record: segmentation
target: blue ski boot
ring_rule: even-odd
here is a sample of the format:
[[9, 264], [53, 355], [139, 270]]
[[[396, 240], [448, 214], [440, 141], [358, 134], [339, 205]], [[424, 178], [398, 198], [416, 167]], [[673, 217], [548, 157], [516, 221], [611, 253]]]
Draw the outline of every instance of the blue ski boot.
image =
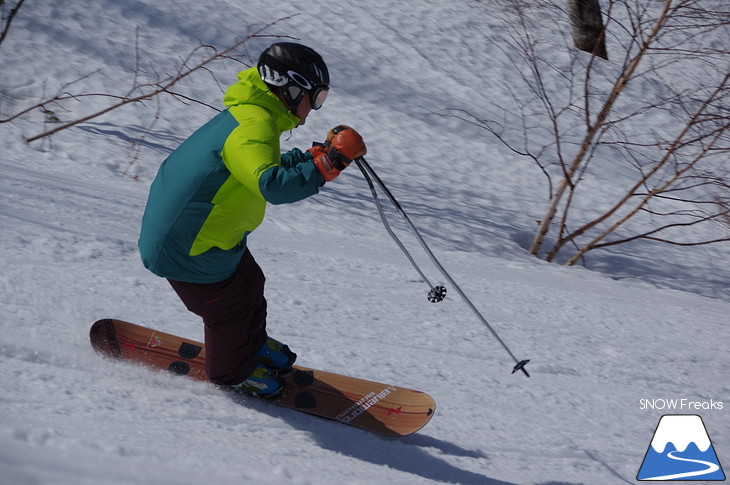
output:
[[293, 364], [296, 359], [296, 354], [291, 351], [288, 346], [272, 338], [268, 337], [262, 348], [253, 356], [256, 362], [281, 373], [285, 373], [291, 370]]
[[240, 384], [230, 387], [233, 391], [246, 394], [250, 394], [266, 398], [274, 398], [279, 396], [282, 392], [284, 387], [284, 383], [283, 379], [279, 378], [276, 371], [272, 370], [261, 364], [257, 364], [256, 368], [248, 378]]

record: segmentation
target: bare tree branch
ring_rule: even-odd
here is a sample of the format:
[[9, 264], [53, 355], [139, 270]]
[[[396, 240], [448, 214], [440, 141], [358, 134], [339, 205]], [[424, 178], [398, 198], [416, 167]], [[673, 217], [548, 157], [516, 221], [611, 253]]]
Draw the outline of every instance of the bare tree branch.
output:
[[[146, 83], [139, 83], [139, 61], [137, 64], [132, 85], [126, 94], [120, 95], [92, 93], [74, 94], [66, 92], [71, 86], [95, 73], [87, 74], [74, 81], [64, 84], [52, 98], [40, 102], [5, 119], [0, 119], [0, 123], [9, 122], [29, 112], [39, 108], [46, 109], [46, 105], [59, 105], [63, 101], [88, 97], [96, 97], [109, 98], [117, 101], [105, 108], [42, 132], [25, 140], [29, 143], [98, 117], [128, 104], [136, 103], [153, 98], [161, 94], [168, 94], [176, 99], [211, 106], [176, 92], [172, 88], [178, 83], [192, 74], [199, 71], [209, 71], [210, 64], [216, 61], [224, 59], [236, 59], [231, 54], [245, 43], [253, 38], [264, 36], [273, 37], [262, 33], [278, 23], [292, 18], [297, 14], [281, 18], [253, 31], [224, 50], [218, 51], [215, 47], [208, 45], [201, 45], [194, 48], [186, 57], [182, 59], [174, 74], [166, 76], [163, 80]], [[211, 51], [208, 56], [199, 61], [193, 61], [200, 51]], [[138, 42], [137, 44], [137, 60], [138, 58]]]
[[565, 175], [554, 196], [548, 205], [535, 237], [529, 250], [531, 254], [538, 255], [545, 236], [548, 232], [556, 211], [565, 191], [572, 182], [573, 177], [583, 162], [599, 130], [605, 123], [619, 96], [629, 80], [634, 74], [654, 37], [658, 34], [667, 19], [667, 15], [671, 2], [666, 2], [662, 11], [658, 16], [654, 25], [641, 41], [641, 46], [638, 51], [629, 62], [627, 67], [617, 78], [609, 95], [600, 111], [593, 122], [589, 123], [587, 132], [578, 152], [567, 169]]
[[[0, 44], [4, 41], [7, 35], [10, 28], [12, 22], [25, 1], [26, 0], [19, 0], [15, 7], [11, 8], [9, 13], [6, 17], [4, 14], [0, 22]], [[4, 1], [0, 1], [0, 7], [4, 7]]]
[[[504, 17], [505, 33], [499, 47], [511, 61], [518, 81], [506, 89], [512, 98], [492, 106], [500, 115], [481, 116], [466, 110], [449, 110], [450, 115], [483, 128], [513, 153], [528, 159], [544, 173], [550, 196], [529, 250], [534, 255], [553, 262], [558, 256], [572, 266], [594, 249], [641, 239], [685, 246], [723, 242], [730, 238], [730, 166], [726, 163], [730, 156], [730, 46], [724, 42], [730, 25], [730, 14], [720, 1], [704, 0], [603, 0], [604, 36], [615, 60], [609, 64], [575, 51], [566, 44], [564, 51], [555, 39], [539, 38], [543, 28], [569, 18], [563, 3], [557, 0], [511, 1]], [[701, 241], [695, 240], [694, 234], [698, 228], [707, 228]], [[691, 227], [689, 238], [673, 237]], [[596, 184], [597, 171], [606, 183]], [[599, 190], [601, 198], [587, 192]]]

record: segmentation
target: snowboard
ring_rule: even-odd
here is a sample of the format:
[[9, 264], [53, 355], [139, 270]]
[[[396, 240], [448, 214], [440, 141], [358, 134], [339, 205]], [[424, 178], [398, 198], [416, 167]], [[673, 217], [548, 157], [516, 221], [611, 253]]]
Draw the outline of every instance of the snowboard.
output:
[[[290, 373], [283, 376], [286, 382], [282, 395], [274, 399], [262, 399], [283, 407], [293, 409], [332, 420], [386, 436], [405, 436], [418, 431], [429, 422], [435, 411], [435, 402], [431, 396], [423, 392], [407, 388], [295, 365]], [[90, 338], [93, 348], [104, 355], [130, 362], [137, 362], [153, 368], [165, 370], [200, 380], [207, 380], [205, 369], [205, 347], [202, 343], [121, 320], [103, 319], [94, 323], [90, 330]]]

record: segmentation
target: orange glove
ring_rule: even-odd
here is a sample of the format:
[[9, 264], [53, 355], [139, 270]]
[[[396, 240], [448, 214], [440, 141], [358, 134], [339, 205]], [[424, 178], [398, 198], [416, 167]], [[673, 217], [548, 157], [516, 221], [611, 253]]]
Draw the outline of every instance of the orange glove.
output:
[[326, 143], [348, 159], [348, 165], [352, 160], [366, 155], [366, 147], [360, 134], [350, 127], [345, 125], [339, 125], [329, 131], [326, 139]]
[[337, 166], [335, 164], [328, 155], [329, 147], [322, 145], [316, 145], [306, 151], [311, 152], [316, 167], [325, 179], [327, 182], [331, 181], [339, 175], [340, 171], [346, 168], [347, 164], [341, 164]]
[[313, 155], [315, 165], [327, 182], [331, 181], [355, 159], [366, 155], [366, 148], [361, 135], [351, 128], [345, 125], [339, 125], [328, 132], [326, 142], [322, 145], [316, 145], [308, 150]]

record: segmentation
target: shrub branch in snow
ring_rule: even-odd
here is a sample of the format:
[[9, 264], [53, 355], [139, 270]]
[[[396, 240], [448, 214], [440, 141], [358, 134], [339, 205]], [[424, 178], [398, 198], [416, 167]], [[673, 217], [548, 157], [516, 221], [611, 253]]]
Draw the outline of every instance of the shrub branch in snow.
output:
[[[627, 2], [623, 0], [604, 0], [605, 37], [612, 62], [575, 50], [568, 38], [570, 13], [558, 1], [512, 2], [504, 12], [505, 33], [502, 44], [496, 47], [507, 53], [522, 85], [509, 87], [508, 101], [491, 107], [500, 117], [484, 117], [470, 110], [452, 110], [447, 113], [484, 128], [514, 153], [533, 161], [545, 178], [548, 201], [529, 249], [533, 255], [574, 265], [589, 251], [641, 239], [690, 246], [729, 241], [730, 160], [730, 49], [711, 40], [730, 31], [730, 15], [721, 0], [680, 0]], [[595, 184], [583, 184], [595, 172], [615, 174], [614, 183], [595, 194]], [[547, 29], [562, 29], [564, 44], [557, 45], [547, 42]]]
[[[131, 88], [121, 94], [106, 93], [72, 92], [74, 85], [87, 78], [94, 75], [97, 71], [85, 75], [61, 85], [54, 95], [5, 118], [0, 119], [0, 123], [9, 122], [29, 113], [41, 109], [46, 115], [46, 119], [56, 114], [49, 107], [53, 107], [68, 111], [67, 103], [71, 101], [81, 101], [85, 98], [106, 98], [112, 101], [108, 106], [79, 117], [71, 121], [58, 124], [26, 139], [30, 143], [101, 116], [126, 105], [148, 101], [153, 99], [157, 101], [155, 120], [158, 118], [160, 107], [159, 95], [166, 94], [181, 102], [202, 104], [216, 110], [217, 108], [174, 90], [177, 84], [195, 73], [206, 72], [212, 75], [211, 64], [224, 60], [233, 60], [242, 63], [246, 55], [240, 52], [243, 45], [253, 38], [264, 37], [282, 38], [287, 36], [265, 34], [266, 30], [278, 23], [289, 19], [294, 16], [281, 18], [250, 32], [225, 49], [219, 50], [214, 45], [202, 44], [192, 49], [179, 63], [174, 72], [167, 74], [153, 73], [149, 75], [140, 68], [139, 41], [139, 30], [136, 35], [136, 59]], [[147, 129], [152, 130], [153, 122]], [[147, 80], [150, 76], [155, 79]]]

